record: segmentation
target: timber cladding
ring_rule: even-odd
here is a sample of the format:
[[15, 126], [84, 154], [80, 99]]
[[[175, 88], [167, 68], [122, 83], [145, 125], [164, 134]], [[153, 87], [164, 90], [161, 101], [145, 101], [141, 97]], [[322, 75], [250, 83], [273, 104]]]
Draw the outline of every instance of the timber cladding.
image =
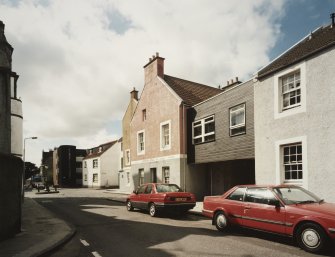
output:
[[[200, 120], [209, 116], [214, 115], [215, 123], [215, 139], [214, 141], [193, 145], [194, 149], [194, 163], [206, 163], [232, 160], [247, 159], [254, 159], [254, 92], [253, 88], [254, 84], [252, 80], [246, 82], [229, 89], [218, 95], [198, 105], [194, 105], [194, 121]], [[239, 135], [233, 136], [230, 135], [230, 109], [241, 104], [245, 104], [245, 133]], [[188, 123], [191, 128], [189, 131], [193, 131], [192, 130], [192, 123]]]

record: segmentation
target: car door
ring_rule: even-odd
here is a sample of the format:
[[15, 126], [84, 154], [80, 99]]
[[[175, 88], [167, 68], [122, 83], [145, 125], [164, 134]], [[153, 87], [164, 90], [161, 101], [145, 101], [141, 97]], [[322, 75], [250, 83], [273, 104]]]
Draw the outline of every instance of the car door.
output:
[[243, 226], [257, 229], [264, 230], [276, 233], [285, 233], [285, 206], [276, 207], [275, 205], [270, 205], [277, 199], [271, 190], [267, 188], [261, 187], [256, 187], [254, 188], [248, 188], [245, 195], [244, 201], [243, 222]]
[[147, 208], [148, 207], [148, 203], [151, 201], [150, 197], [151, 199], [152, 184], [148, 184], [144, 191], [144, 193], [142, 195], [142, 199], [141, 199], [143, 204], [143, 208]]
[[146, 185], [143, 185], [139, 187], [136, 192], [138, 192], [133, 196], [132, 201], [133, 206], [136, 208], [142, 209], [144, 205], [143, 204], [143, 195], [146, 188]]
[[243, 221], [242, 217], [243, 217], [244, 204], [243, 200], [246, 189], [245, 187], [239, 187], [228, 196], [226, 198], [222, 203], [222, 205], [226, 212], [229, 217], [231, 223], [234, 224], [239, 225], [243, 225]]

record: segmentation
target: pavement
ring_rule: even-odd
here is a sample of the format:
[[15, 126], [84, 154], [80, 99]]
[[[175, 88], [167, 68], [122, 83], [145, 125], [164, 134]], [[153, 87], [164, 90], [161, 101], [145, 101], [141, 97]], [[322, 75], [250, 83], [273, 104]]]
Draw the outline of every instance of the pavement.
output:
[[[42, 191], [38, 193], [32, 192], [26, 195], [22, 208], [22, 224], [21, 233], [19, 233], [14, 237], [1, 242], [0, 243], [0, 257], [33, 257], [44, 256], [49, 252], [61, 246], [70, 240], [76, 232], [75, 228], [71, 224], [67, 224], [64, 220], [58, 218], [51, 212], [39, 204], [32, 198], [28, 196], [39, 197], [47, 197], [45, 196], [58, 197], [53, 191], [49, 193]], [[125, 202], [127, 197], [128, 193], [120, 191], [116, 189], [100, 189], [100, 196], [109, 200], [121, 202]], [[201, 215], [202, 206], [202, 202], [197, 202], [196, 206], [189, 212], [196, 215]], [[61, 188], [59, 195], [64, 195]], [[98, 189], [90, 189], [96, 191], [97, 193]]]

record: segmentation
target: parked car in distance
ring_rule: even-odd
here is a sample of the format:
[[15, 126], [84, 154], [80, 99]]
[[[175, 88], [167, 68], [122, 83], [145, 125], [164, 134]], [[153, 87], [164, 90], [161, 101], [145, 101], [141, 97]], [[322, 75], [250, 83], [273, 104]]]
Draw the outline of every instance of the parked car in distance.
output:
[[206, 196], [204, 199], [202, 214], [212, 219], [212, 223], [220, 231], [226, 231], [230, 226], [235, 225], [293, 237], [301, 248], [309, 252], [318, 252], [324, 249], [328, 242], [335, 240], [335, 204], [325, 202], [309, 191], [297, 186], [287, 185], [273, 186], [241, 185], [233, 188], [225, 193], [221, 196]]
[[132, 211], [134, 208], [148, 210], [150, 215], [153, 217], [156, 216], [159, 211], [164, 210], [170, 210], [178, 212], [186, 212], [194, 207], [196, 203], [196, 199], [194, 194], [187, 192], [183, 192], [180, 187], [175, 184], [153, 183], [148, 183], [140, 186], [130, 195], [126, 201], [126, 206], [128, 211]]

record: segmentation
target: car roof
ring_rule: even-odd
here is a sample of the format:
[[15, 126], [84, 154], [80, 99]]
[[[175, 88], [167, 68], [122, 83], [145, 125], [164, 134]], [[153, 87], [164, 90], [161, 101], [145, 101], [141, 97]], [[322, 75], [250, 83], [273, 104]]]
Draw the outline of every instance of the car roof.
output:
[[240, 188], [240, 187], [257, 188], [263, 187], [270, 188], [276, 188], [280, 187], [278, 188], [287, 187], [300, 187], [296, 185], [281, 184], [279, 185], [274, 185], [270, 184], [266, 185], [266, 184], [263, 185], [262, 183], [261, 185], [251, 184], [247, 185], [249, 184], [245, 185], [237, 185], [234, 187]]

